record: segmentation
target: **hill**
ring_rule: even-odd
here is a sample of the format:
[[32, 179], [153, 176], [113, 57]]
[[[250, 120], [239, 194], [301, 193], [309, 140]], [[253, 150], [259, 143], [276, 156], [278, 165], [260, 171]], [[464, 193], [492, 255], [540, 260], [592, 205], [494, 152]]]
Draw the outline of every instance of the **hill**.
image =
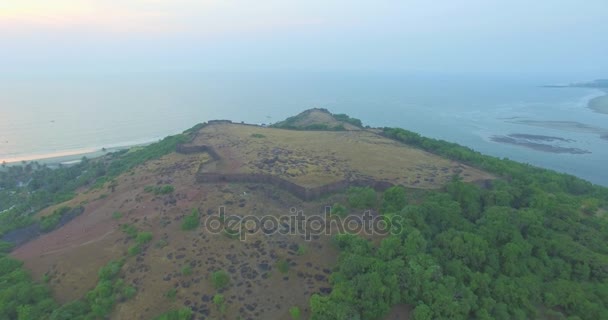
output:
[[335, 131], [358, 130], [362, 130], [362, 122], [358, 119], [352, 118], [344, 114], [333, 114], [326, 109], [318, 108], [312, 108], [314, 109], [309, 109], [295, 116], [290, 117], [271, 126], [275, 128], [303, 130], [331, 130]]
[[[429, 319], [604, 318], [608, 309], [608, 251], [607, 190], [571, 176], [481, 154], [467, 148], [395, 128], [365, 129], [325, 110], [313, 109], [288, 120], [292, 129], [210, 121], [152, 145], [54, 170], [38, 166], [9, 168], [0, 175], [2, 238], [9, 241], [19, 234], [28, 241], [11, 250], [9, 242], [0, 245], [0, 318], [71, 319], [111, 318], [116, 319], [290, 319]], [[295, 224], [299, 211], [306, 219]], [[369, 216], [374, 227], [364, 227]], [[343, 125], [346, 130], [335, 130], [335, 124]]]

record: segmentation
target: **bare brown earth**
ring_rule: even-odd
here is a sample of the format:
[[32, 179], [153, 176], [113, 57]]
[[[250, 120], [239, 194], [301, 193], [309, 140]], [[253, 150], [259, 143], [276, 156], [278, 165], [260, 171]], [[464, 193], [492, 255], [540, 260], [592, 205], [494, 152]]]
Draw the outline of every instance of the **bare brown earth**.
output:
[[[84, 205], [85, 212], [61, 228], [31, 241], [15, 250], [12, 255], [24, 262], [39, 281], [47, 274], [54, 296], [61, 302], [68, 302], [81, 297], [96, 285], [98, 269], [111, 260], [127, 257], [123, 270], [125, 281], [138, 289], [135, 299], [117, 305], [112, 319], [149, 319], [172, 308], [187, 306], [193, 309], [198, 319], [289, 319], [288, 309], [297, 305], [308, 316], [308, 300], [313, 293], [328, 293], [330, 289], [328, 278], [339, 254], [331, 242], [331, 235], [323, 235], [306, 242], [302, 236], [257, 233], [248, 235], [244, 242], [221, 234], [211, 234], [202, 227], [195, 231], [181, 231], [181, 221], [194, 207], [202, 213], [203, 221], [223, 206], [228, 215], [286, 215], [292, 207], [303, 210], [305, 214], [321, 213], [325, 205], [344, 201], [343, 195], [337, 194], [321, 200], [303, 201], [285, 191], [268, 184], [244, 183], [196, 183], [196, 175], [201, 169], [227, 173], [263, 173], [276, 175], [305, 186], [315, 186], [346, 178], [366, 177], [416, 188], [439, 188], [456, 172], [467, 181], [491, 179], [489, 174], [392, 141], [367, 131], [329, 132], [300, 132], [231, 124], [214, 124], [203, 128], [192, 145], [212, 145], [222, 159], [215, 162], [208, 153], [183, 154], [173, 153], [155, 161], [151, 161], [117, 178], [117, 186], [114, 191], [107, 187], [83, 192], [64, 205]], [[150, 231], [154, 236], [153, 241], [137, 256], [129, 258], [126, 250], [135, 243], [128, 239], [118, 226], [131, 222], [140, 231]], [[226, 297], [227, 311], [222, 315], [211, 300], [218, 291], [211, 285], [210, 274], [218, 269], [230, 273], [231, 283], [227, 289], [219, 291]], [[145, 185], [174, 185], [175, 191], [167, 196], [143, 192]], [[398, 306], [387, 319], [408, 319], [408, 306]], [[283, 259], [292, 265], [287, 273], [281, 273], [276, 266]], [[169, 299], [164, 295], [172, 288], [177, 290], [176, 300]], [[185, 265], [191, 265], [193, 273], [187, 276], [180, 274]], [[117, 221], [111, 216], [115, 211], [123, 214]], [[299, 245], [307, 249], [304, 254], [297, 254]], [[163, 247], [155, 246], [162, 240], [168, 244]]]

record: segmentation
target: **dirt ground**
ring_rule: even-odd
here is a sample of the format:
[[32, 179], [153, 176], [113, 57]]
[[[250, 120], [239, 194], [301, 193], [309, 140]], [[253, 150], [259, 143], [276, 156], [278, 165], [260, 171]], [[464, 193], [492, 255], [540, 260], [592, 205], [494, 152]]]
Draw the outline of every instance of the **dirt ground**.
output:
[[[246, 241], [235, 239], [223, 233], [214, 234], [202, 227], [192, 231], [181, 231], [182, 220], [195, 208], [200, 212], [203, 222], [224, 206], [227, 216], [286, 216], [294, 206], [306, 214], [321, 214], [325, 206], [343, 200], [343, 195], [331, 195], [318, 201], [304, 202], [285, 191], [264, 184], [199, 184], [194, 179], [202, 164], [210, 162], [210, 156], [204, 153], [187, 155], [173, 153], [158, 160], [151, 161], [118, 177], [115, 190], [106, 187], [82, 192], [72, 200], [60, 205], [84, 205], [84, 213], [57, 230], [35, 239], [16, 249], [12, 256], [24, 261], [37, 280], [47, 279], [55, 297], [63, 303], [78, 299], [96, 285], [98, 269], [111, 260], [128, 257], [122, 273], [125, 281], [137, 288], [137, 295], [131, 300], [118, 304], [113, 314], [112, 319], [149, 319], [172, 308], [189, 307], [194, 311], [197, 319], [289, 319], [289, 308], [296, 306], [302, 310], [304, 319], [309, 315], [308, 305], [310, 296], [315, 293], [327, 294], [332, 290], [328, 280], [338, 255], [329, 235], [317, 236], [306, 242], [303, 236], [259, 232], [252, 234], [245, 231]], [[300, 132], [241, 125], [218, 124], [205, 127], [192, 144], [212, 145], [223, 158], [215, 167], [219, 172], [266, 173], [280, 175], [304, 186], [316, 186], [346, 178], [370, 178], [387, 181], [413, 188], [439, 188], [455, 173], [460, 173], [467, 182], [492, 178], [483, 172], [389, 140], [367, 131], [329, 132]], [[141, 231], [150, 231], [154, 238], [138, 255], [129, 257], [128, 248], [134, 244], [120, 228], [121, 224], [131, 224]], [[230, 284], [226, 289], [216, 290], [211, 283], [211, 273], [224, 269], [230, 276]], [[144, 191], [145, 186], [173, 185], [174, 193], [159, 195]], [[410, 310], [407, 306], [397, 306], [386, 319], [408, 319]], [[226, 297], [226, 311], [222, 313], [211, 301], [218, 292]], [[289, 265], [289, 271], [283, 272], [277, 267], [282, 260]], [[181, 273], [187, 265], [193, 271], [189, 274]], [[175, 299], [166, 296], [170, 290], [175, 290]], [[38, 215], [49, 214], [55, 208], [49, 208]]]

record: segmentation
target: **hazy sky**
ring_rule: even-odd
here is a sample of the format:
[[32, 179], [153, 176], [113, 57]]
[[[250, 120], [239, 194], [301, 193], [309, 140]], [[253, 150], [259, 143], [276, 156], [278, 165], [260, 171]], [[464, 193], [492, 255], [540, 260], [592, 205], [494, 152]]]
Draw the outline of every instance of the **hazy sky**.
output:
[[345, 1], [323, 0], [66, 0], [0, 0], [0, 72], [127, 70], [291, 70], [388, 70], [456, 72], [470, 71], [481, 72], [503, 71], [518, 72], [579, 72], [608, 76], [608, 0], [467, 0], [349, 0]]

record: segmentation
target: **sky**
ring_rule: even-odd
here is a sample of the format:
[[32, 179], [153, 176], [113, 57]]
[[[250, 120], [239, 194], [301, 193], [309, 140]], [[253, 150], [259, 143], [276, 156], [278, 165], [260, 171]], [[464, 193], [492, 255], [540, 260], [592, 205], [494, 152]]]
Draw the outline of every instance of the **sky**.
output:
[[192, 70], [203, 71], [410, 71], [448, 72], [583, 73], [608, 77], [608, 0], [503, 0], [347, 0], [343, 1], [327, 0], [0, 0], [0, 71], [17, 73], [74, 71], [79, 72]]

